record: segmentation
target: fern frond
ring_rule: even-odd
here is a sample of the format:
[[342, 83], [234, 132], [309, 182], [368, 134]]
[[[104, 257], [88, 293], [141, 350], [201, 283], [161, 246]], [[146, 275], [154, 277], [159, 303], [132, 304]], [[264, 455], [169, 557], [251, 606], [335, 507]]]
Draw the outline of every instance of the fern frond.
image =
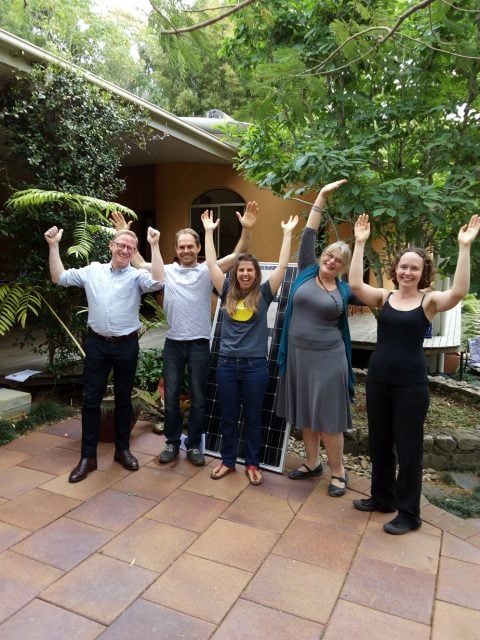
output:
[[116, 202], [107, 201], [94, 197], [55, 191], [38, 189], [28, 189], [15, 192], [7, 201], [6, 207], [15, 211], [23, 210], [32, 211], [43, 205], [48, 205], [54, 203], [61, 203], [81, 213], [90, 213], [107, 222], [112, 212], [119, 211], [125, 216], [130, 218], [137, 219], [135, 212], [129, 208]]
[[0, 335], [3, 336], [11, 330], [17, 322], [24, 328], [29, 313], [33, 313], [37, 317], [42, 304], [42, 296], [36, 289], [30, 286], [19, 283], [9, 284], [3, 283], [0, 287]]

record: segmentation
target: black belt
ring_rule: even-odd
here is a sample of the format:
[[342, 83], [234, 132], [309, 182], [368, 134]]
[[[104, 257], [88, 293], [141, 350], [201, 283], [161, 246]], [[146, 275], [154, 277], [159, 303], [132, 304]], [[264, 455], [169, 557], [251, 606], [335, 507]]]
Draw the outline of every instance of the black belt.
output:
[[131, 332], [130, 334], [118, 336], [104, 336], [95, 332], [89, 327], [87, 332], [89, 336], [93, 336], [106, 342], [111, 343], [115, 343], [125, 341], [133, 337], [134, 336], [138, 336], [138, 332], [136, 331]]

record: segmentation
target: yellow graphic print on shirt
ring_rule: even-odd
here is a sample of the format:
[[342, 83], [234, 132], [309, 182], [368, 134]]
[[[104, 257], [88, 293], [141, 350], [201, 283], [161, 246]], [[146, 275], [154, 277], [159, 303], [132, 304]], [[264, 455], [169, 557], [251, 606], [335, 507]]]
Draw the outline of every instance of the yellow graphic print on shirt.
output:
[[253, 311], [245, 307], [244, 300], [239, 300], [237, 304], [235, 313], [231, 317], [235, 320], [241, 322], [246, 322], [251, 319], [253, 315]]

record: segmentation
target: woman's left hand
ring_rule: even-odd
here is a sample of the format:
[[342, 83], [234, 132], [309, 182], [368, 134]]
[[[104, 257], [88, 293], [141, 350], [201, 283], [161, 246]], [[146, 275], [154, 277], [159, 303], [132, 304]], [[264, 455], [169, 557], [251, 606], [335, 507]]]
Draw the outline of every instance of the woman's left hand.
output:
[[480, 215], [473, 215], [470, 220], [468, 224], [464, 225], [460, 230], [458, 236], [458, 240], [459, 244], [464, 245], [470, 245], [474, 241], [480, 230]]
[[206, 232], [211, 230], [212, 231], [218, 227], [220, 221], [219, 217], [215, 222], [213, 219], [213, 210], [205, 210], [201, 216], [201, 220], [204, 228]]
[[281, 226], [284, 232], [291, 232], [296, 226], [298, 222], [298, 215], [294, 215], [296, 216], [290, 216], [288, 221], [286, 223], [282, 221]]

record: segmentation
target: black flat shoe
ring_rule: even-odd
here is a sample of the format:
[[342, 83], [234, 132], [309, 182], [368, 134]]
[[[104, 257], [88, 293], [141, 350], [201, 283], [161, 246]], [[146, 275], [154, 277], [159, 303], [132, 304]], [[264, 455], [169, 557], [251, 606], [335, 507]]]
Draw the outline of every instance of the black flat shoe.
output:
[[[290, 471], [288, 474], [288, 478], [296, 480], [297, 479], [302, 479], [310, 477], [319, 477], [322, 475], [323, 469], [321, 462], [318, 466], [313, 469], [309, 469], [308, 465], [304, 464], [299, 468], [295, 470]], [[301, 471], [301, 467], [303, 467], [307, 469], [307, 471]]]
[[415, 522], [404, 517], [400, 515], [389, 522], [383, 525], [384, 531], [390, 534], [395, 535], [402, 535], [409, 532], [417, 529], [421, 527], [422, 522]]
[[332, 475], [330, 479], [336, 479], [343, 483], [344, 483], [344, 487], [339, 487], [330, 483], [328, 489], [328, 495], [331, 497], [342, 497], [345, 493], [348, 482], [348, 475], [349, 474], [345, 473], [345, 477], [336, 476]]
[[370, 497], [371, 498], [353, 500], [353, 506], [357, 509], [361, 511], [368, 512], [374, 512], [374, 511], [386, 513], [391, 513], [396, 511], [396, 508], [392, 507], [384, 507], [377, 503], [374, 498]]

